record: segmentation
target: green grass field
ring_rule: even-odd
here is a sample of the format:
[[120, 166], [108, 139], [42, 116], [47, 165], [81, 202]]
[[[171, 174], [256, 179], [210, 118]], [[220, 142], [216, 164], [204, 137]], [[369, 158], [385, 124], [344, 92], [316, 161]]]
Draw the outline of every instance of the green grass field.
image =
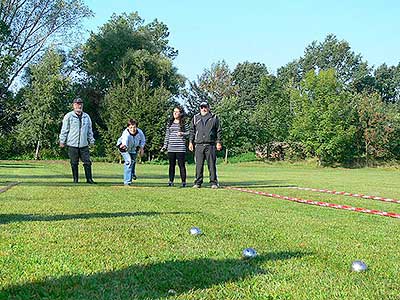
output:
[[[101, 163], [94, 163], [94, 178], [98, 185], [72, 184], [68, 162], [21, 162], [1, 161], [0, 166], [0, 188], [17, 181], [21, 183], [0, 194], [0, 299], [297, 299], [400, 299], [400, 219], [379, 216], [308, 205], [223, 189], [211, 190], [207, 185], [200, 189], [166, 187], [168, 166], [137, 165], [138, 180], [130, 188], [122, 185], [122, 165]], [[217, 166], [221, 184], [227, 186], [238, 186], [285, 195], [400, 213], [400, 204], [391, 203], [288, 189], [292, 185], [305, 187], [326, 188], [400, 199], [400, 171], [395, 169], [335, 169], [283, 164], [243, 163]], [[351, 262], [358, 259], [364, 261], [369, 267], [365, 273], [350, 272]], [[247, 247], [254, 247], [259, 254], [256, 259], [247, 261], [241, 258], [241, 251]], [[192, 225], [201, 228], [205, 235], [197, 237], [188, 234]], [[188, 167], [189, 181], [193, 180], [193, 166]]]

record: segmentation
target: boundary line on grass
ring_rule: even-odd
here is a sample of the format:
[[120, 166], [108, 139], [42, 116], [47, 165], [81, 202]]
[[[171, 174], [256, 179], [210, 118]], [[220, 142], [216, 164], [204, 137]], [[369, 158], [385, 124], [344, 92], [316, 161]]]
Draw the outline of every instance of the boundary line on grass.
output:
[[391, 212], [386, 212], [377, 210], [373, 210], [365, 208], [354, 207], [346, 205], [337, 204], [320, 201], [308, 200], [294, 197], [284, 196], [276, 194], [257, 191], [247, 189], [243, 188], [233, 187], [225, 187], [225, 189], [239, 191], [269, 197], [301, 203], [319, 206], [324, 207], [328, 207], [338, 209], [353, 211], [362, 213], [366, 213], [376, 215], [390, 217], [400, 219], [400, 214]]
[[13, 182], [9, 184], [5, 187], [0, 189], [0, 193], [6, 192], [6, 191], [19, 184], [19, 182]]
[[300, 190], [325, 193], [336, 195], [341, 195], [366, 199], [368, 199], [386, 202], [396, 203], [400, 204], [400, 200], [391, 198], [387, 198], [378, 196], [373, 196], [362, 194], [356, 193], [352, 193], [341, 191], [331, 190], [325, 189], [321, 189], [302, 187], [287, 187], [287, 188]]

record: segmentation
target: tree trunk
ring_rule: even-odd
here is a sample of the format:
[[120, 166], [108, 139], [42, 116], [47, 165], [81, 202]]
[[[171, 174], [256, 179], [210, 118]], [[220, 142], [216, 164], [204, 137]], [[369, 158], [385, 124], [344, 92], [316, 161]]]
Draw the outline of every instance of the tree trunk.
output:
[[35, 156], [34, 158], [35, 160], [39, 160], [40, 158], [40, 141], [37, 141], [37, 144], [35, 152]]
[[226, 149], [225, 152], [225, 156], [224, 161], [226, 165], [228, 162], [228, 148], [224, 148]]

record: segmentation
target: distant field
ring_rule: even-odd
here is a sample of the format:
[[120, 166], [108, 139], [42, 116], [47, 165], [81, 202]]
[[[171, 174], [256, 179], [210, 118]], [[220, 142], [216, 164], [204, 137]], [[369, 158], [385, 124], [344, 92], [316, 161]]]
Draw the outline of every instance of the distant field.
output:
[[[98, 185], [72, 184], [68, 162], [26, 162], [0, 161], [0, 189], [12, 182], [21, 183], [0, 194], [0, 299], [297, 299], [400, 299], [400, 219], [365, 214], [302, 204], [224, 189], [212, 190], [206, 185], [202, 189], [179, 188], [179, 175], [176, 187], [167, 188], [168, 166], [137, 165], [138, 180], [130, 187], [122, 186], [122, 164], [94, 163], [94, 178]], [[289, 196], [400, 213], [400, 204], [288, 189], [288, 186], [323, 188], [400, 199], [400, 171], [395, 169], [368, 169], [315, 168], [301, 165], [250, 163], [218, 165], [221, 186], [237, 186]], [[365, 262], [370, 268], [364, 273], [350, 273], [351, 262], [358, 259]], [[259, 254], [256, 259], [248, 261], [241, 259], [241, 251], [247, 247], [254, 247]], [[188, 231], [193, 226], [198, 226], [205, 234], [199, 237], [191, 236]], [[190, 165], [187, 173], [193, 176], [194, 168]], [[81, 168], [81, 182], [84, 176]]]

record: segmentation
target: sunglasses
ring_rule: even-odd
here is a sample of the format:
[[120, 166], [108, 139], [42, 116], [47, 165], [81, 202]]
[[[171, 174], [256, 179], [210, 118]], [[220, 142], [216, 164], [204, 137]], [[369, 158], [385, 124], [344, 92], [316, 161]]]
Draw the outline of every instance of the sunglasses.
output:
[[203, 105], [199, 107], [202, 109], [207, 108], [208, 110], [208, 106]]

